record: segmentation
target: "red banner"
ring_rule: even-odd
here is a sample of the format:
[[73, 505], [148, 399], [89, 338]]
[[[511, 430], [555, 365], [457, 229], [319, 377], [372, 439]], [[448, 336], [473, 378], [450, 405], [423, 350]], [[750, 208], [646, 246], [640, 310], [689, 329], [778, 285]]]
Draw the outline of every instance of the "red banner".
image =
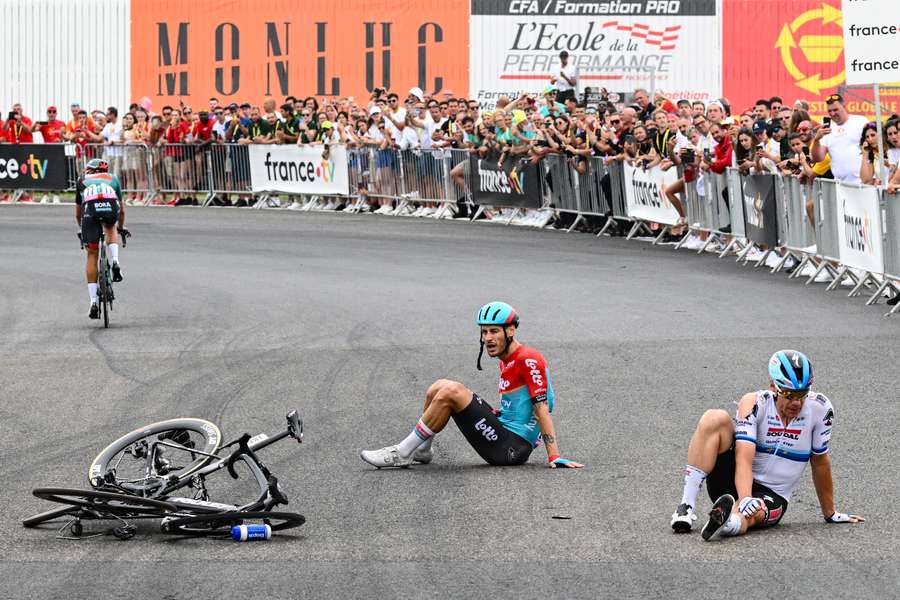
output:
[[302, 2], [279, 0], [194, 0], [187, 2], [170, 0], [132, 0], [131, 53], [131, 97], [150, 96], [156, 109], [163, 104], [177, 105], [179, 100], [203, 107], [210, 97], [217, 97], [221, 103], [249, 101], [258, 105], [267, 95], [280, 100], [287, 96], [354, 96], [359, 100], [367, 99], [374, 87], [386, 87], [404, 95], [413, 86], [432, 92], [450, 89], [458, 96], [468, 94], [468, 0], [446, 0], [439, 4], [425, 0], [306, 0]]
[[738, 113], [753, 105], [756, 99], [778, 95], [790, 106], [798, 98], [818, 105], [813, 107], [815, 113], [824, 113], [822, 100], [844, 82], [842, 23], [839, 0], [796, 0], [789, 2], [778, 0], [731, 0], [723, 3], [723, 93], [732, 104], [733, 112]]

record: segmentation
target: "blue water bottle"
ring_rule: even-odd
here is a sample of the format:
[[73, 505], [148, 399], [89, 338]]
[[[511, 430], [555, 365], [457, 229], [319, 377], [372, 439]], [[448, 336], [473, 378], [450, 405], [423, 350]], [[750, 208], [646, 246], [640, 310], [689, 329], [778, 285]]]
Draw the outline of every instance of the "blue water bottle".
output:
[[266, 524], [252, 524], [250, 525], [237, 525], [232, 527], [231, 532], [231, 538], [235, 541], [267, 540], [271, 538], [272, 531], [270, 525]]

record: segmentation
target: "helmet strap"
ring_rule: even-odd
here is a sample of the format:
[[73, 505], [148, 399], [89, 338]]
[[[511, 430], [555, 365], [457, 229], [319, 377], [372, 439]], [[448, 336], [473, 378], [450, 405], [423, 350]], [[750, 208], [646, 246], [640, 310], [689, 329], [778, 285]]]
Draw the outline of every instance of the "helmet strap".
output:
[[481, 360], [484, 350], [484, 343], [483, 339], [480, 339], [480, 348], [477, 361], [477, 368], [479, 371], [483, 370], [481, 364]]

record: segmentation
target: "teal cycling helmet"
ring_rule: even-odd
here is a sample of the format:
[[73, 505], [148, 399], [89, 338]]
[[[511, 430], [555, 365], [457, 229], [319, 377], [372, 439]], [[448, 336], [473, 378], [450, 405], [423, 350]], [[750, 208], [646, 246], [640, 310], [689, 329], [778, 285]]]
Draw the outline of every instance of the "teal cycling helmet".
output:
[[109, 164], [106, 160], [99, 158], [93, 158], [86, 163], [85, 168], [86, 173], [104, 172], [108, 172], [109, 168]]
[[[504, 302], [497, 301], [493, 301], [481, 307], [478, 312], [476, 319], [476, 323], [479, 327], [485, 325], [501, 326], [504, 330], [506, 346], [508, 347], [513, 338], [508, 333], [506, 328], [510, 326], [518, 326], [519, 322], [518, 314], [512, 306]], [[481, 364], [484, 348], [484, 341], [480, 334], [480, 349], [476, 366], [478, 370], [482, 370]]]
[[769, 361], [768, 368], [768, 374], [776, 388], [781, 391], [808, 391], [812, 383], [813, 373], [811, 364], [807, 356], [797, 350], [786, 349], [780, 350], [773, 354]]

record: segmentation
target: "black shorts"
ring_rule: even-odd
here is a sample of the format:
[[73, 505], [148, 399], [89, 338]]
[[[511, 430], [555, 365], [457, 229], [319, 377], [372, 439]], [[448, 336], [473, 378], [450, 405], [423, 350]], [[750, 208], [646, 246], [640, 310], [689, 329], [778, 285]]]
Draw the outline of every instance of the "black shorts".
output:
[[487, 463], [494, 466], [504, 466], [521, 465], [527, 461], [533, 449], [532, 444], [527, 440], [503, 427], [490, 405], [480, 398], [477, 394], [473, 394], [473, 398], [467, 407], [461, 411], [452, 415], [459, 429], [470, 444]]
[[[733, 439], [730, 449], [718, 455], [713, 471], [707, 475], [706, 481], [708, 493], [713, 502], [724, 494], [729, 494], [739, 501], [735, 483], [735, 444]], [[766, 503], [767, 513], [765, 520], [753, 528], [762, 528], [774, 526], [780, 521], [787, 509], [788, 501], [767, 487], [754, 480], [752, 487], [752, 497], [761, 498]]]
[[82, 241], [86, 244], [95, 245], [99, 243], [102, 224], [108, 225], [112, 225], [116, 224], [119, 214], [119, 207], [117, 199], [103, 199], [84, 203], [82, 205], [82, 220], [81, 224], [82, 232]]
[[556, 95], [556, 101], [562, 104], [565, 100], [570, 99], [577, 102], [576, 95], [574, 89], [571, 89], [563, 91], [558, 91]]

